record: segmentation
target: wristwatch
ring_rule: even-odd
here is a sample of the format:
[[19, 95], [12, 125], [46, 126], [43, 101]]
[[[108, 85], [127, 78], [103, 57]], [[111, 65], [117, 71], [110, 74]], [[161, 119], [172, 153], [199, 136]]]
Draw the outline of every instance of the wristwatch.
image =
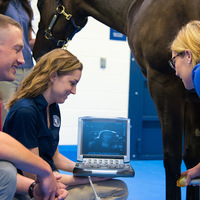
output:
[[37, 183], [38, 182], [34, 182], [29, 186], [28, 193], [31, 199], [34, 197], [33, 192], [34, 188]]

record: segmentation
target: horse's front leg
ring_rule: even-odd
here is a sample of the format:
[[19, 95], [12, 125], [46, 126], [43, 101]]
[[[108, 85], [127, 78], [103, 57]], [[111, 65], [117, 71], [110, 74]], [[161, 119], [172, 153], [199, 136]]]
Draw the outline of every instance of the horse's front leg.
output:
[[[186, 101], [185, 108], [184, 138], [184, 156], [183, 156], [185, 164], [188, 169], [193, 167], [200, 162], [200, 150], [199, 152], [200, 144], [200, 114], [199, 116], [200, 110], [200, 104], [199, 97], [195, 94], [197, 93], [192, 93], [190, 92]], [[199, 187], [188, 186], [187, 189], [187, 200], [199, 200]]]
[[173, 76], [159, 73], [153, 70], [150, 70], [147, 77], [149, 90], [154, 101], [161, 124], [163, 143], [164, 160], [164, 164], [166, 175], [166, 200], [181, 200], [181, 195], [180, 188], [176, 187], [176, 182], [180, 175], [180, 170], [182, 158], [182, 137], [183, 127], [184, 105], [184, 89], [182, 83]]

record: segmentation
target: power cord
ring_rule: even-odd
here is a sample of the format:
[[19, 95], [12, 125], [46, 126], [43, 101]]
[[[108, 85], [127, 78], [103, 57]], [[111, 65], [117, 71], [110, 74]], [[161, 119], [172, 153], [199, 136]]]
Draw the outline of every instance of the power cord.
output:
[[98, 198], [98, 196], [93, 185], [92, 181], [90, 176], [88, 176], [89, 181], [93, 191], [95, 195], [95, 200], [101, 200], [99, 196]]

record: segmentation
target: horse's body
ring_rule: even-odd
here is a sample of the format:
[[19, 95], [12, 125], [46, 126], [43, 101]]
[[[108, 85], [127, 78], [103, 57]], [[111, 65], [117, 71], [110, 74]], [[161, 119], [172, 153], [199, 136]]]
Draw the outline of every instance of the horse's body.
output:
[[[190, 168], [197, 164], [200, 160], [200, 152], [199, 150], [200, 144], [198, 136], [200, 135], [200, 107], [199, 100], [195, 93], [187, 92], [184, 88], [180, 79], [175, 76], [174, 71], [168, 66], [168, 61], [171, 57], [168, 47], [181, 26], [194, 19], [200, 19], [200, 0], [159, 0], [155, 1], [151, 0], [63, 0], [62, 3], [68, 13], [72, 14], [73, 19], [76, 25], [82, 27], [86, 24], [88, 16], [91, 16], [116, 30], [121, 32], [127, 36], [130, 48], [133, 55], [140, 66], [144, 75], [146, 76], [150, 93], [156, 106], [161, 125], [163, 137], [164, 163], [166, 174], [166, 200], [181, 200], [180, 189], [176, 187], [176, 181], [180, 175], [180, 169], [182, 158], [182, 133], [185, 132], [184, 145], [184, 160], [187, 167]], [[50, 23], [58, 3], [54, 0], [38, 0], [38, 4], [41, 16], [40, 27], [45, 30]], [[62, 15], [58, 17], [52, 31], [54, 37], [62, 40], [74, 32], [75, 26]], [[34, 53], [36, 58], [56, 47], [56, 44], [50, 40], [45, 39], [42, 32], [38, 30]], [[187, 200], [198, 199], [198, 188], [188, 187]]]

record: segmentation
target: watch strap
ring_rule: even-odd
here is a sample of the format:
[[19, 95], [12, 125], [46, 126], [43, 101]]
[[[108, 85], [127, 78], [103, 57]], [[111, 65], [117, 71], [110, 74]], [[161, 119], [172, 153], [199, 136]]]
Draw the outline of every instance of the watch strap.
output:
[[34, 188], [37, 183], [38, 182], [34, 182], [29, 186], [28, 193], [31, 198], [33, 198], [34, 197], [33, 192]]

